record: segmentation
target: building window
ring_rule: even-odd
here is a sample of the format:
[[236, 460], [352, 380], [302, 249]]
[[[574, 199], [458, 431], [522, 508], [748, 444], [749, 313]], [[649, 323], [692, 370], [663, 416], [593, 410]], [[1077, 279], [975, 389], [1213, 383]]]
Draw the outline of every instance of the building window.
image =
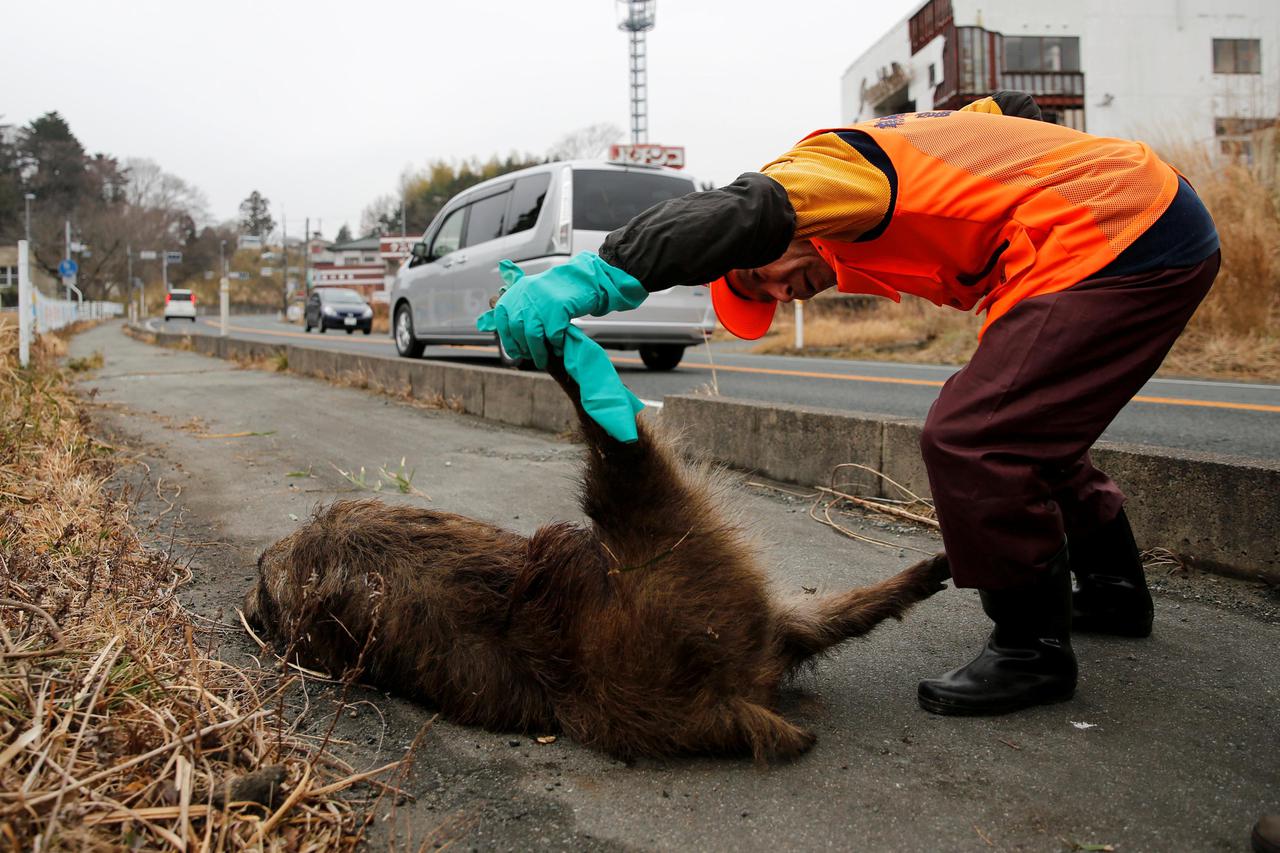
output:
[[936, 85], [936, 66], [934, 63], [930, 63], [928, 67], [928, 84], [931, 88]]
[[929, 0], [909, 21], [909, 33], [912, 53], [915, 54], [942, 32], [952, 23], [953, 17], [951, 0]]
[[1220, 153], [1230, 158], [1252, 162], [1254, 153], [1253, 146], [1255, 132], [1280, 125], [1280, 118], [1247, 118], [1217, 117], [1215, 121], [1215, 133]]
[[1213, 72], [1221, 74], [1261, 74], [1261, 52], [1259, 39], [1213, 39]]
[[1011, 72], [1080, 72], [1079, 37], [1042, 37], [1004, 36], [1004, 70]]
[[18, 273], [18, 267], [0, 266], [0, 307], [13, 307], [17, 305], [18, 295], [17, 291]]

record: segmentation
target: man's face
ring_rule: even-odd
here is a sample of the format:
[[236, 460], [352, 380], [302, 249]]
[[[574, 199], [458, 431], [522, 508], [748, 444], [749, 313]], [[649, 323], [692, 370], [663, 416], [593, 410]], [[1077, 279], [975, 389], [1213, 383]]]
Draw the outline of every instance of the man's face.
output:
[[768, 265], [748, 270], [734, 270], [731, 276], [732, 288], [743, 297], [759, 301], [791, 302], [796, 299], [804, 300], [836, 285], [835, 272], [822, 258], [809, 240], [798, 240], [792, 242], [781, 257]]

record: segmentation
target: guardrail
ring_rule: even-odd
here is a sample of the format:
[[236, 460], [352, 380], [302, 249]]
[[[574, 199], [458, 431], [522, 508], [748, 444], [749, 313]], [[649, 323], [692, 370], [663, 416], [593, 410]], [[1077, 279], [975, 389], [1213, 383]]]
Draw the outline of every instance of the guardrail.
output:
[[48, 333], [83, 320], [94, 320], [115, 318], [123, 315], [124, 307], [121, 303], [106, 301], [82, 301], [58, 299], [45, 296], [38, 291], [33, 291], [33, 305], [35, 329], [37, 333]]
[[[1201, 568], [1222, 574], [1280, 585], [1280, 463], [1215, 454], [1100, 442], [1091, 454], [1130, 496], [1128, 511], [1140, 546], [1167, 548]], [[918, 444], [922, 421], [699, 395], [666, 396], [661, 417], [683, 435], [685, 446], [694, 453], [777, 480], [805, 485], [825, 484], [835, 465], [854, 461], [881, 472], [924, 496], [929, 488]], [[509, 424], [560, 433], [572, 428], [577, 419], [567, 399], [549, 375], [495, 368], [406, 359], [186, 333], [156, 332], [141, 328], [131, 330], [161, 345], [180, 346], [202, 354], [231, 359], [261, 359], [283, 354], [289, 371], [443, 403], [458, 411]], [[861, 485], [872, 495], [884, 486], [879, 479], [867, 475]], [[853, 470], [841, 481], [860, 482]]]

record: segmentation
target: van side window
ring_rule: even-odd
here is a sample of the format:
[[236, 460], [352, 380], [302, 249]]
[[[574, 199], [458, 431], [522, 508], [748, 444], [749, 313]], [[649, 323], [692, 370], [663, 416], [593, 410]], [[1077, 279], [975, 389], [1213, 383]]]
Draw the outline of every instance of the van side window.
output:
[[501, 192], [476, 201], [470, 205], [470, 214], [467, 225], [465, 238], [462, 245], [467, 248], [495, 239], [503, 234], [503, 224], [510, 192]]
[[467, 208], [462, 206], [448, 215], [434, 237], [429, 255], [431, 261], [436, 260], [460, 248], [464, 219]]
[[504, 233], [508, 234], [520, 232], [534, 227], [546, 196], [551, 177], [549, 173], [542, 173], [519, 179], [516, 183], [512, 195], [508, 225]]

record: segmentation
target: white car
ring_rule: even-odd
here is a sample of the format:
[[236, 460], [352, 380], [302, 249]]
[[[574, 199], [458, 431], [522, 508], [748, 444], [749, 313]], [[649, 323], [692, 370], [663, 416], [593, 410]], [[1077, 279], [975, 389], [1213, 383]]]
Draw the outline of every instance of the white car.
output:
[[[588, 161], [547, 163], [485, 181], [450, 200], [436, 217], [397, 274], [390, 298], [393, 336], [400, 356], [419, 358], [428, 344], [496, 344], [494, 332], [478, 332], [475, 322], [503, 286], [497, 263], [508, 258], [518, 263], [526, 274], [538, 273], [569, 260], [577, 251], [596, 251], [609, 233], [656, 203], [697, 190], [692, 178], [672, 169]], [[640, 308], [599, 317], [585, 317], [572, 321], [605, 349], [637, 349], [644, 364], [652, 370], [671, 370], [679, 364], [687, 346], [700, 344], [714, 331], [716, 322], [707, 286], [679, 287], [651, 294]], [[498, 344], [499, 357], [505, 364], [518, 364]]]
[[167, 321], [172, 318], [184, 318], [195, 322], [197, 314], [195, 294], [191, 291], [175, 289], [166, 294], [164, 313], [164, 320]]

